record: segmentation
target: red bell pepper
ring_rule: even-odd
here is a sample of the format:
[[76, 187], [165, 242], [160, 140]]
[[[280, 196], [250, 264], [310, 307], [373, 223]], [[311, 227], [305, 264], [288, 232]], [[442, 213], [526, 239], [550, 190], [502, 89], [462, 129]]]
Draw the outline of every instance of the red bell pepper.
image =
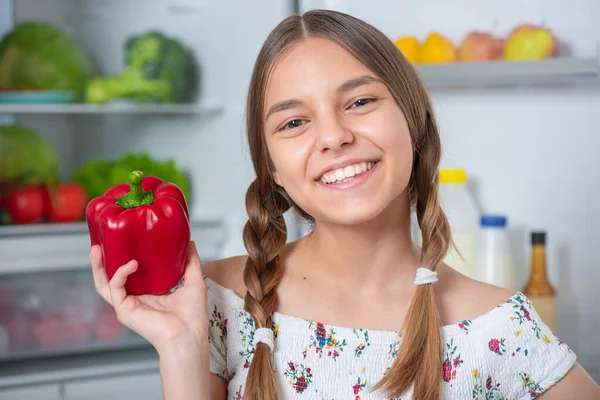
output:
[[134, 171], [130, 177], [131, 185], [121, 184], [112, 187], [106, 191], [104, 196], [96, 197], [89, 202], [86, 208], [86, 217], [92, 245], [101, 245], [104, 259], [104, 264], [108, 278], [111, 279], [119, 267], [134, 259], [138, 262], [138, 269], [128, 277], [125, 287], [127, 293], [135, 295], [148, 294], [164, 294], [177, 285], [184, 273], [187, 247], [190, 239], [189, 213], [184, 194], [176, 185], [152, 176], [145, 177], [141, 171]]

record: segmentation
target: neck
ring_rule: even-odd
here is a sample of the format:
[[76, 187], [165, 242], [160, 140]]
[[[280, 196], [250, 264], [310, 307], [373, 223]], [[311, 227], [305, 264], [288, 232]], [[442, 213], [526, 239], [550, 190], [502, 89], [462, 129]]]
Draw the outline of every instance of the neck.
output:
[[386, 288], [414, 290], [414, 277], [419, 264], [419, 254], [412, 241], [411, 230], [410, 211], [407, 198], [402, 198], [390, 206], [376, 218], [360, 225], [345, 225], [317, 222], [313, 231], [305, 239], [303, 245], [307, 260], [304, 264], [305, 272], [317, 274], [322, 282], [326, 280], [348, 287], [359, 287], [365, 290], [382, 290]]

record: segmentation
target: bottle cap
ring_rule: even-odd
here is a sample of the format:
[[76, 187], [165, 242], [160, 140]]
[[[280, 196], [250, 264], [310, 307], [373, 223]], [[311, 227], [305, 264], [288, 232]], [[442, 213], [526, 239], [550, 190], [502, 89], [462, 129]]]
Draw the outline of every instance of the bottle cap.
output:
[[545, 245], [546, 243], [546, 233], [542, 231], [538, 231], [540, 232], [532, 232], [531, 237], [531, 244], [534, 245]]
[[448, 184], [465, 183], [467, 180], [467, 175], [465, 169], [443, 169], [439, 172], [440, 182], [444, 184]]
[[507, 218], [503, 216], [499, 215], [482, 215], [481, 218], [481, 226], [484, 227], [506, 227], [507, 222]]

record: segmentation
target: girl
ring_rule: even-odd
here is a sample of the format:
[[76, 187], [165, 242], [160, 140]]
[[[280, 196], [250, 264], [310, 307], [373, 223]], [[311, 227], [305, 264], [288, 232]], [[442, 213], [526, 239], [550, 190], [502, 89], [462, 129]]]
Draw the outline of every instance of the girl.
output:
[[[165, 397], [170, 400], [201, 399], [419, 399], [525, 399], [541, 395], [542, 399], [600, 398], [600, 389], [577, 363], [575, 353], [548, 329], [525, 296], [471, 280], [441, 262], [451, 243], [450, 227], [438, 203], [438, 170], [441, 148], [432, 105], [415, 70], [385, 35], [363, 21], [334, 11], [312, 11], [285, 19], [271, 32], [258, 56], [250, 84], [247, 108], [248, 139], [256, 177], [247, 191], [246, 204], [249, 217], [242, 236], [249, 254], [201, 266], [194, 244], [190, 244], [184, 284], [169, 296], [127, 296], [123, 285], [137, 267], [135, 259], [121, 267], [109, 283], [103, 270], [101, 248], [92, 247], [91, 258], [97, 290], [114, 308], [120, 321], [149, 341], [157, 349]], [[315, 225], [310, 235], [286, 245], [286, 228], [282, 214], [292, 206]], [[410, 211], [414, 206], [423, 237], [422, 249], [411, 242]]]

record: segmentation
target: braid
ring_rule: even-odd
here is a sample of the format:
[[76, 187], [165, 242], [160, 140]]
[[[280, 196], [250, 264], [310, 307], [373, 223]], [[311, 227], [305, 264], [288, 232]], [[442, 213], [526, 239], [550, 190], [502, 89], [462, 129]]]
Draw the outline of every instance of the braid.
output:
[[441, 144], [435, 121], [428, 111], [426, 118], [426, 131], [432, 133], [424, 135], [424, 140], [420, 147], [421, 149], [415, 169], [415, 190], [417, 195], [416, 208], [417, 219], [422, 232], [423, 244], [421, 263], [429, 268], [435, 268], [441, 262], [449, 248], [451, 240], [451, 233], [449, 224], [439, 204], [438, 192], [439, 178], [437, 167], [439, 165]]
[[[257, 178], [249, 187], [246, 197], [246, 204], [249, 220], [244, 227], [243, 238], [249, 256], [244, 269], [244, 281], [247, 288], [245, 299], [245, 308], [254, 318], [255, 328], [272, 328], [272, 315], [276, 306], [276, 289], [281, 280], [282, 274], [279, 253], [287, 238], [285, 221], [282, 214], [290, 207], [284, 196], [279, 191], [274, 190], [272, 181], [267, 181], [261, 186]], [[250, 365], [245, 389], [244, 398], [250, 400], [274, 400], [279, 398], [278, 385], [274, 375], [269, 346], [263, 343], [256, 343], [254, 356]]]
[[[432, 285], [419, 285], [416, 289], [403, 324], [403, 335], [399, 353], [390, 370], [378, 384], [373, 389], [385, 388], [393, 398], [400, 396], [414, 383], [414, 400], [437, 400], [440, 396], [441, 385], [442, 343], [441, 323]], [[423, 241], [421, 256], [421, 265], [434, 271], [448, 250], [450, 234], [449, 224], [438, 202], [438, 177], [437, 168], [440, 158], [440, 144], [435, 121], [431, 115], [427, 112], [423, 136], [420, 142], [415, 144], [415, 156], [414, 175], [411, 181], [411, 194], [416, 202], [417, 218], [422, 231]]]

